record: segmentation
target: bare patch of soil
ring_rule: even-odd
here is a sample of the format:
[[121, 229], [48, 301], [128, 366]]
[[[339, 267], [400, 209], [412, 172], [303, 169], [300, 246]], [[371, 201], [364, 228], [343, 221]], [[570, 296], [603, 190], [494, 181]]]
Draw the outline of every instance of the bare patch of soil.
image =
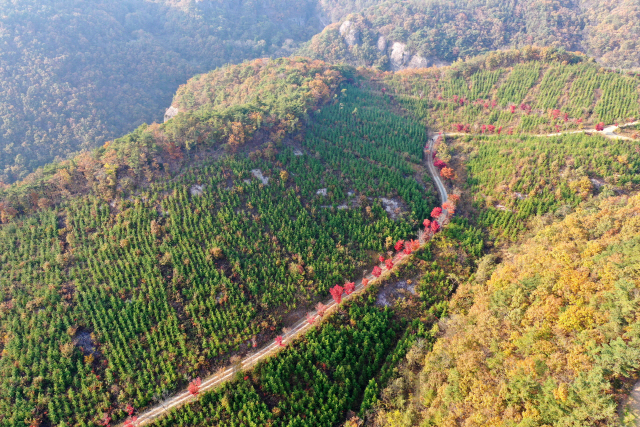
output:
[[90, 355], [99, 356], [100, 354], [96, 348], [96, 344], [92, 338], [92, 334], [88, 329], [82, 328], [77, 331], [73, 340], [73, 344], [77, 347], [82, 351], [84, 355]]
[[399, 300], [406, 299], [417, 296], [416, 283], [410, 280], [401, 280], [390, 284], [389, 284], [380, 289], [376, 301], [376, 305], [381, 306], [394, 306]]

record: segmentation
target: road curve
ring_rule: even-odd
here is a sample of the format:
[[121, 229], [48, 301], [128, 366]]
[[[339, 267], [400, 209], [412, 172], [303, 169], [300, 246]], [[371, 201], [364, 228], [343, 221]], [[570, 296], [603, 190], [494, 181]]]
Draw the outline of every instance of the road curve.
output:
[[435, 146], [435, 144], [440, 137], [445, 138], [445, 135], [441, 134], [437, 134], [430, 139], [425, 151], [426, 159], [427, 166], [430, 173], [437, 188], [441, 201], [441, 205], [448, 201], [448, 194], [446, 189], [442, 181], [441, 181], [439, 172], [434, 165], [433, 158], [432, 154]]

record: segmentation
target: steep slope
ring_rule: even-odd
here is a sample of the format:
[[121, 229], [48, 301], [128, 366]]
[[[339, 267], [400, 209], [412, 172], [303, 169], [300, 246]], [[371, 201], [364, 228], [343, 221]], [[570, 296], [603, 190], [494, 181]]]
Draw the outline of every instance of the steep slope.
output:
[[[144, 127], [93, 152], [56, 166], [5, 194], [35, 204], [3, 206], [0, 242], [0, 425], [14, 425], [22, 422], [61, 425], [98, 425], [105, 415], [121, 420], [129, 403], [138, 409], [162, 398], [195, 376], [207, 374], [228, 363], [228, 358], [273, 338], [295, 310], [307, 310], [326, 296], [330, 286], [358, 277], [398, 240], [411, 237], [438, 201], [421, 158], [427, 138], [424, 127], [414, 120], [400, 116], [391, 102], [347, 83], [353, 74], [317, 61], [283, 59], [251, 62], [198, 77], [179, 92], [177, 103], [193, 94], [193, 110], [183, 112], [161, 126]], [[237, 79], [237, 83], [224, 86], [231, 102], [217, 101], [220, 92], [208, 89], [207, 83]]]
[[[197, 105], [163, 125], [142, 126], [132, 133], [110, 142], [88, 153], [84, 153], [64, 162], [50, 164], [0, 192], [2, 220], [62, 202], [72, 196], [91, 192], [108, 200], [126, 197], [196, 161], [202, 160], [209, 155], [216, 157], [225, 152], [233, 152], [252, 142], [278, 142], [287, 134], [300, 129], [307, 109], [317, 109], [332, 98], [337, 88], [345, 78], [337, 68], [318, 61], [280, 59], [272, 61], [257, 60], [240, 66], [224, 67], [206, 76], [196, 76], [193, 81], [207, 80], [224, 82], [223, 90], [238, 93], [237, 103]], [[259, 88], [280, 88], [273, 95], [265, 98], [264, 102], [247, 93], [247, 81], [255, 85], [257, 78]], [[189, 83], [181, 92], [188, 98], [196, 96], [187, 88], [199, 87], [197, 83]], [[290, 83], [281, 77], [289, 75]], [[208, 93], [205, 87], [201, 99]]]
[[[640, 196], [602, 199], [589, 203], [557, 224], [542, 226], [526, 241], [501, 255], [502, 259], [487, 257], [481, 264], [475, 279], [462, 287], [454, 298], [450, 318], [440, 324], [440, 337], [427, 356], [419, 375], [409, 373], [384, 393], [388, 409], [379, 414], [380, 425], [429, 425], [505, 426], [509, 425], [552, 426], [592, 426], [617, 425], [616, 400], [622, 391], [623, 381], [637, 371], [640, 361], [640, 342], [638, 338], [638, 288], [640, 284], [639, 231]], [[415, 399], [405, 399], [406, 393], [413, 393]]]
[[570, 54], [553, 48], [527, 48], [520, 50], [503, 51], [459, 62], [452, 66], [439, 69], [408, 70], [380, 76], [371, 76], [409, 109], [424, 118], [429, 125], [443, 130], [471, 133], [485, 132], [482, 127], [493, 125], [492, 134], [500, 127], [504, 133], [515, 132], [546, 134], [579, 129], [589, 126], [630, 123], [640, 116], [640, 79], [631, 73], [612, 72], [589, 61], [583, 56]]
[[375, 66], [383, 70], [394, 70], [440, 65], [493, 50], [534, 45], [550, 47], [562, 47], [570, 51], [583, 51], [595, 57], [605, 66], [635, 68], [640, 66], [636, 53], [636, 43], [640, 29], [638, 23], [639, 5], [633, 0], [597, 2], [578, 0], [568, 2], [531, 0], [519, 1], [458, 0], [454, 1], [429, 0], [423, 1], [383, 1], [365, 10], [348, 16], [328, 27], [301, 50], [301, 54], [334, 62], [344, 62], [356, 65]]

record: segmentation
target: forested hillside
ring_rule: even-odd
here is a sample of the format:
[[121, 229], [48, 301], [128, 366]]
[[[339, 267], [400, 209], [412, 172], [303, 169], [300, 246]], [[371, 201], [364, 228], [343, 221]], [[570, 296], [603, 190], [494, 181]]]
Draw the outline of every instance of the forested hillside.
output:
[[411, 111], [427, 122], [429, 126], [444, 131], [468, 133], [520, 133], [547, 134], [580, 129], [596, 129], [606, 125], [631, 123], [640, 117], [640, 78], [632, 74], [615, 72], [601, 67], [582, 56], [569, 54], [552, 48], [526, 48], [493, 53], [457, 63], [453, 66], [437, 69], [406, 70], [374, 78]]
[[619, 425], [616, 401], [624, 391], [625, 381], [636, 372], [640, 363], [640, 342], [638, 338], [638, 291], [640, 272], [640, 221], [640, 196], [601, 197], [584, 204], [573, 214], [554, 224], [551, 217], [542, 217], [534, 234], [510, 250], [483, 258], [474, 279], [461, 286], [452, 301], [450, 317], [439, 325], [439, 339], [419, 367], [406, 365], [400, 370], [404, 374], [382, 393], [384, 403], [378, 417], [378, 425], [397, 426], [426, 425], [508, 426], [517, 425], [540, 426], [590, 426]]
[[[356, 88], [353, 70], [335, 67], [317, 61], [284, 59], [265, 62], [260, 60], [221, 69], [188, 85], [195, 99], [210, 100], [160, 126], [144, 127], [87, 155], [59, 164], [4, 194], [16, 204], [3, 203], [0, 238], [0, 425], [40, 424], [97, 426], [106, 418], [122, 419], [128, 405], [140, 408], [162, 399], [195, 376], [205, 376], [228, 362], [229, 358], [273, 338], [288, 321], [290, 312], [311, 309], [335, 284], [357, 279], [400, 240], [411, 238], [438, 202], [421, 158], [427, 135], [421, 123], [400, 115], [388, 98]], [[218, 102], [205, 83], [197, 92], [198, 82], [218, 81], [240, 75], [237, 84], [224, 87], [237, 103]], [[258, 90], [245, 95], [246, 83]], [[272, 91], [277, 97], [260, 96]]]
[[[97, 146], [131, 131], [143, 123], [159, 122], [177, 87], [193, 76], [226, 64], [255, 58], [285, 56], [297, 52], [309, 57], [389, 69], [427, 66], [504, 47], [534, 44], [586, 51], [608, 66], [637, 68], [638, 6], [633, 0], [594, 2], [583, 0], [567, 3], [530, 0], [523, 2], [493, 2], [478, 0], [472, 2], [348, 0], [258, 1], [128, 0], [79, 2], [63, 0], [0, 1], [0, 85], [0, 186], [22, 179], [39, 166]], [[325, 25], [330, 25], [300, 52], [299, 46], [321, 31]], [[342, 18], [353, 12], [347, 23]]]
[[367, 9], [344, 18], [339, 22], [329, 26], [302, 50], [302, 54], [330, 61], [346, 62], [355, 65], [375, 66], [383, 70], [393, 70], [432, 66], [499, 49], [532, 45], [564, 48], [570, 51], [581, 51], [597, 58], [603, 65], [611, 67], [640, 68], [637, 52], [637, 44], [640, 37], [640, 5], [634, 0], [612, 0], [595, 2], [586, 0], [558, 1], [525, 0], [521, 1], [456, 0], [452, 1], [432, 0], [409, 0], [405, 1], [381, 1]]
[[[393, 425], [468, 423], [499, 425], [501, 410], [513, 421], [541, 425], [604, 425], [612, 420], [613, 394], [639, 367], [633, 328], [638, 270], [635, 237], [640, 167], [637, 125], [623, 130], [630, 139], [612, 141], [601, 134], [545, 135], [637, 119], [640, 113], [638, 76], [603, 69], [586, 57], [557, 48], [527, 48], [489, 54], [440, 69], [388, 73], [303, 58], [257, 59], [196, 75], [178, 89], [171, 103], [179, 112], [165, 123], [148, 125], [68, 159], [49, 164], [0, 190], [0, 426], [106, 426], [161, 401], [271, 341], [344, 283], [346, 288], [382, 262], [392, 271], [394, 251], [404, 251], [409, 260], [361, 298], [339, 307], [313, 331], [255, 369], [158, 421], [157, 425], [332, 425], [379, 421]], [[213, 3], [174, 2], [160, 6], [196, 17]], [[441, 207], [429, 171], [435, 167], [449, 190], [451, 199]], [[411, 240], [427, 228], [434, 237], [415, 252]], [[335, 9], [358, 7], [358, 1], [326, 3]], [[438, 221], [443, 216], [454, 217], [444, 228]], [[440, 130], [455, 134], [433, 139]], [[626, 301], [622, 309], [611, 301]]]

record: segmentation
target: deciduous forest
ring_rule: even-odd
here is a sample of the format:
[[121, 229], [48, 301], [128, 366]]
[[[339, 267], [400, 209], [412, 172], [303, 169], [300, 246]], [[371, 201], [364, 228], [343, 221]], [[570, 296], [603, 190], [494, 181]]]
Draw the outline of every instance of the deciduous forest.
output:
[[365, 66], [374, 66], [382, 70], [394, 70], [439, 65], [503, 48], [520, 48], [529, 45], [563, 48], [568, 51], [581, 51], [595, 58], [605, 66], [617, 68], [638, 68], [637, 45], [639, 30], [640, 5], [633, 0], [612, 0], [593, 2], [586, 0], [564, 1], [546, 1], [534, 0], [518, 1], [456, 0], [452, 1], [432, 0], [406, 0], [402, 1], [382, 1], [368, 8], [346, 16], [317, 35], [302, 49], [303, 54], [314, 58]]

